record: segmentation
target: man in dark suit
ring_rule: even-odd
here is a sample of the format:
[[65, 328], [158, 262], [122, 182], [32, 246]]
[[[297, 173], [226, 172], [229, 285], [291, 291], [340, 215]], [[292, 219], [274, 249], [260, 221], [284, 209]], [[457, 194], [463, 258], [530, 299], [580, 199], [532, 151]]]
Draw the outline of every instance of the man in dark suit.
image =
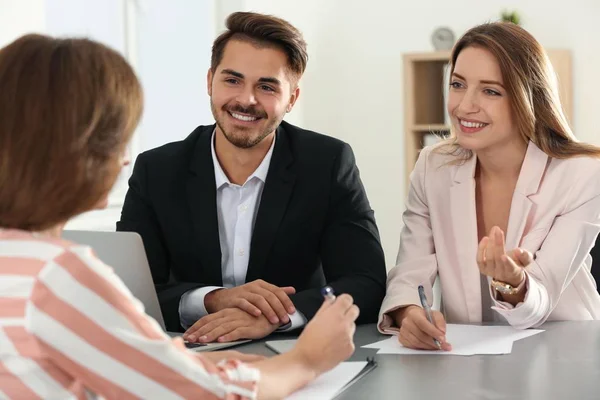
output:
[[173, 330], [188, 329], [183, 337], [190, 341], [210, 342], [263, 337], [276, 330], [288, 330], [300, 327], [313, 317], [323, 302], [321, 288], [326, 282], [338, 293], [350, 293], [361, 312], [358, 322], [375, 322], [385, 291], [385, 263], [374, 216], [361, 181], [350, 146], [339, 140], [299, 128], [282, 121], [285, 113], [291, 111], [299, 94], [298, 82], [306, 66], [307, 52], [301, 34], [287, 22], [277, 18], [253, 13], [234, 13], [227, 20], [227, 30], [215, 41], [207, 83], [215, 125], [198, 127], [183, 141], [171, 143], [138, 156], [117, 230], [138, 232], [143, 239], [167, 328]]

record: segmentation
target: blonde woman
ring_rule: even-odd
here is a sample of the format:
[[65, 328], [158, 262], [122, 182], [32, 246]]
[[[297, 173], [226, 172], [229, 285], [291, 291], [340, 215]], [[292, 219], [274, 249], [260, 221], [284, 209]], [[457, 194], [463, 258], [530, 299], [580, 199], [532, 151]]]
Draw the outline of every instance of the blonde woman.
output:
[[[590, 251], [600, 230], [600, 148], [576, 141], [561, 110], [554, 73], [544, 49], [530, 34], [516, 24], [490, 23], [470, 29], [457, 43], [452, 52], [450, 86], [447, 108], [452, 121], [452, 137], [443, 143], [422, 151], [411, 177], [397, 264], [389, 273], [386, 296], [380, 311], [378, 327], [381, 332], [396, 333], [404, 346], [419, 349], [436, 349], [435, 338], [444, 350], [452, 349], [445, 337], [445, 323], [507, 322], [517, 328], [536, 327], [548, 320], [600, 320], [600, 298], [590, 271], [591, 265]], [[417, 287], [422, 284], [431, 303], [432, 285], [437, 274], [441, 280], [443, 313], [434, 312], [434, 324], [429, 323], [419, 300]]]
[[86, 399], [100, 397], [110, 399], [169, 399], [173, 398], [226, 399], [283, 398], [348, 357], [353, 351], [352, 338], [358, 311], [349, 296], [343, 295], [323, 305], [299, 338], [296, 348], [289, 353], [269, 359], [232, 352], [193, 353], [185, 349], [182, 340], [171, 340], [149, 316], [111, 269], [95, 256], [91, 248], [60, 240], [61, 228], [67, 220], [102, 203], [112, 186], [124, 162], [123, 153], [142, 113], [142, 89], [132, 69], [118, 53], [88, 39], [60, 39], [28, 34], [0, 50], [0, 398], [21, 399]]

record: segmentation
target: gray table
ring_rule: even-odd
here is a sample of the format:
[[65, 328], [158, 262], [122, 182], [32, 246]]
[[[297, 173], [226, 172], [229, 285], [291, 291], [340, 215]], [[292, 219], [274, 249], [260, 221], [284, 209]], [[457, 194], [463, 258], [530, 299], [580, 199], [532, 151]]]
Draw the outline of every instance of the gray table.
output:
[[[386, 338], [376, 331], [375, 325], [358, 326], [355, 337], [356, 350], [350, 361], [363, 361], [368, 356], [374, 356], [379, 366], [349, 388], [340, 398], [345, 399], [369, 400], [390, 399], [399, 400], [422, 399], [448, 400], [485, 399], [562, 399], [568, 400], [600, 399], [600, 321], [586, 322], [554, 322], [545, 324], [542, 328], [547, 331], [516, 342], [510, 355], [478, 356], [435, 356], [375, 355], [376, 349], [363, 349], [359, 347]], [[275, 354], [264, 345], [264, 340], [240, 346], [236, 350], [270, 356]], [[293, 338], [289, 333], [270, 336], [268, 340]]]

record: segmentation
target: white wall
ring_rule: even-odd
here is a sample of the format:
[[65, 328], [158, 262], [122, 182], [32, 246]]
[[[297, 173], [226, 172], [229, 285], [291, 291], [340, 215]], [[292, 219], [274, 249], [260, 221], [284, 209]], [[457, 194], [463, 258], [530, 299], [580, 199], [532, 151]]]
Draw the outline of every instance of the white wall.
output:
[[23, 34], [42, 31], [45, 27], [45, 17], [44, 0], [0, 0], [0, 48], [8, 44]]
[[214, 6], [213, 1], [181, 0], [170, 1], [158, 0], [145, 0], [140, 2], [142, 6], [139, 19], [138, 32], [139, 47], [138, 48], [140, 77], [145, 91], [145, 111], [139, 128], [140, 136], [140, 150], [147, 150], [169, 142], [179, 140], [187, 136], [200, 124], [210, 124], [214, 123], [206, 88], [206, 74], [210, 65], [210, 52], [215, 33]]
[[[402, 2], [393, 0], [305, 0], [301, 1], [237, 0], [226, 11], [231, 12], [233, 8], [271, 13], [286, 19], [302, 30], [308, 43], [309, 64], [301, 85], [302, 94], [299, 100], [300, 115], [293, 111], [288, 121], [337, 137], [352, 145], [380, 229], [388, 267], [394, 266], [404, 204], [404, 179], [402, 53], [433, 50], [430, 40], [431, 33], [437, 26], [449, 26], [458, 36], [474, 25], [497, 18], [503, 9], [516, 9], [521, 13], [524, 26], [547, 48], [571, 48], [574, 62], [574, 129], [581, 139], [600, 144], [599, 128], [595, 118], [600, 108], [600, 81], [596, 78], [600, 67], [600, 29], [597, 22], [600, 18], [600, 3], [595, 0], [574, 0], [551, 7], [546, 0], [497, 1], [487, 2], [472, 0]], [[217, 14], [217, 23], [226, 16]]]
[[86, 1], [74, 0], [45, 0], [45, 10], [46, 28], [44, 33], [54, 36], [62, 37], [69, 36], [84, 36], [101, 42], [125, 55], [125, 39], [123, 31], [123, 0]]

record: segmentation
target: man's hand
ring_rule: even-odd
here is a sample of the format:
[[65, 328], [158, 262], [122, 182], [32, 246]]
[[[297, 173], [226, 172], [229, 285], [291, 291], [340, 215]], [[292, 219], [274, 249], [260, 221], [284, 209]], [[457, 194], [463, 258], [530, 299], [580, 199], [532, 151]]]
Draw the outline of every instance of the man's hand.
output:
[[277, 324], [271, 324], [264, 315], [253, 316], [238, 308], [228, 308], [204, 317], [199, 320], [183, 334], [183, 338], [190, 342], [197, 342], [206, 343], [215, 341], [224, 342], [234, 341], [240, 339], [259, 339], [268, 335], [277, 329], [281, 325]]
[[286, 324], [290, 321], [288, 314], [294, 314], [295, 308], [288, 295], [296, 293], [294, 287], [278, 287], [261, 280], [256, 280], [237, 287], [226, 289], [221, 289], [211, 292], [205, 296], [205, 306], [207, 311], [212, 314], [230, 308], [237, 308], [244, 311], [252, 316], [257, 317], [263, 315], [273, 324]]

